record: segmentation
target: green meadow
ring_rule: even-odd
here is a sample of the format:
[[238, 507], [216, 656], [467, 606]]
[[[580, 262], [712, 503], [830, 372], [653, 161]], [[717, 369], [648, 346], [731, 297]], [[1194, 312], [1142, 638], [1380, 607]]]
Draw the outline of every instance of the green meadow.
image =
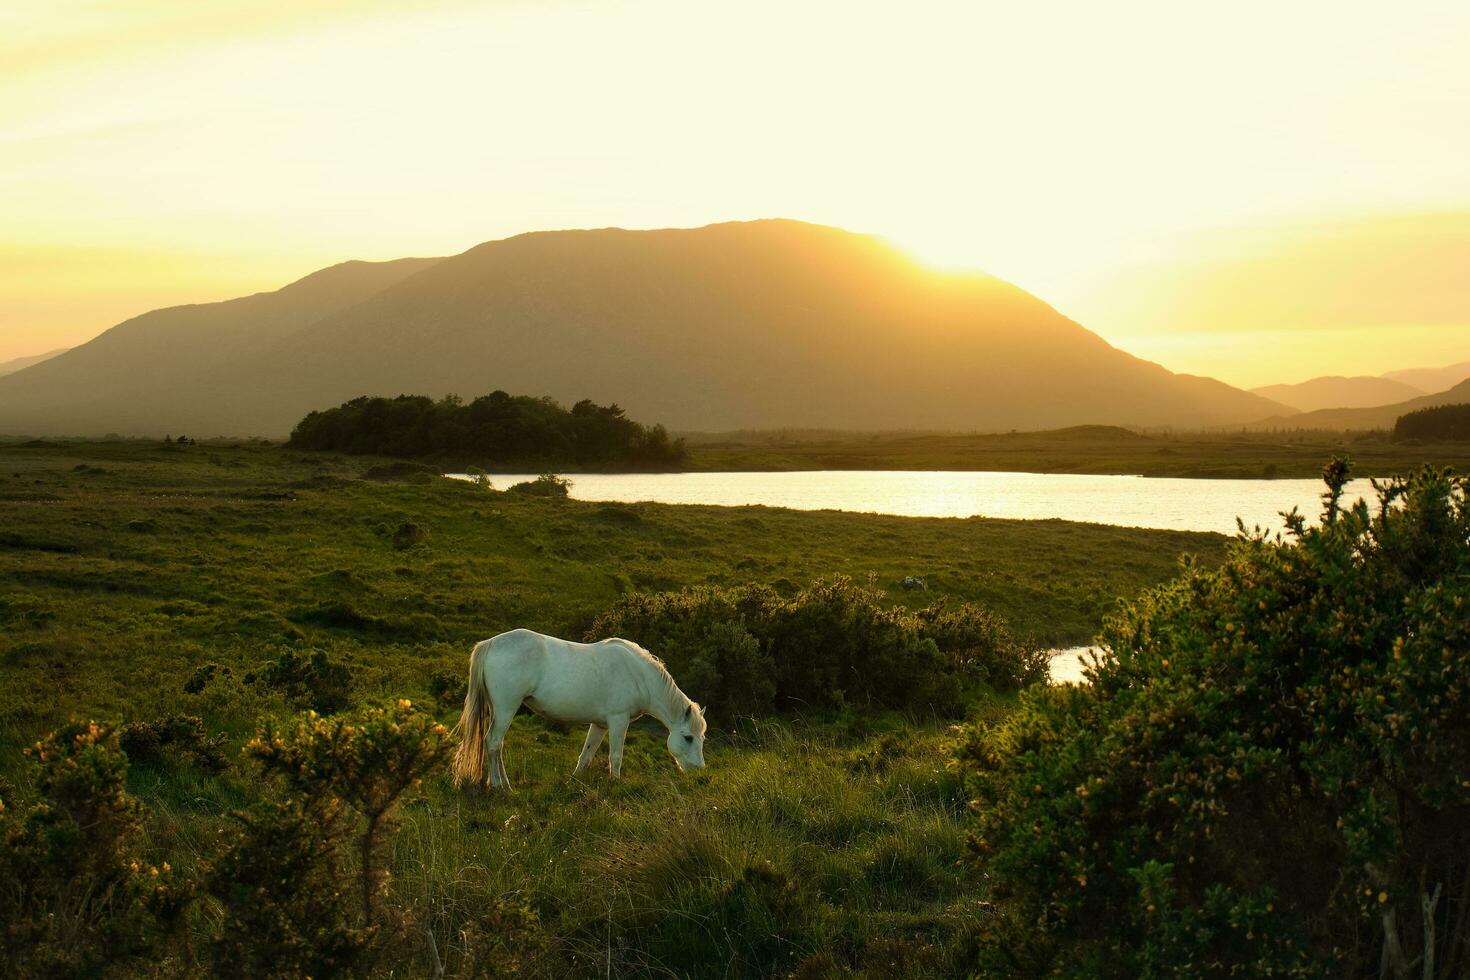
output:
[[[1218, 564], [1227, 544], [1219, 535], [1138, 530], [1053, 521], [945, 520], [769, 509], [600, 504], [506, 493], [369, 458], [286, 451], [280, 447], [38, 442], [0, 447], [0, 793], [12, 815], [39, 795], [24, 748], [70, 719], [140, 722], [197, 715], [229, 763], [221, 772], [164, 755], [132, 761], [126, 787], [144, 806], [139, 857], [186, 879], [203, 873], [238, 811], [276, 792], [239, 750], [266, 718], [290, 724], [303, 703], [258, 679], [267, 666], [318, 653], [347, 668], [348, 701], [365, 704], [408, 698], [447, 725], [454, 722], [471, 643], [517, 625], [576, 638], [626, 593], [757, 582], [788, 596], [820, 579], [843, 576], [912, 608], [943, 598], [983, 605], [1029, 643], [1055, 645], [1089, 641], [1117, 600], [1174, 577], [1182, 554]], [[974, 822], [953, 759], [952, 721], [1004, 718], [1016, 696], [999, 692], [975, 699], [965, 719], [857, 711], [751, 719], [724, 718], [713, 704], [707, 770], [683, 776], [662, 749], [663, 733], [646, 720], [631, 732], [622, 782], [610, 782], [604, 769], [570, 778], [582, 736], [522, 713], [506, 740], [512, 796], [456, 791], [441, 767], [401, 804], [386, 901], [402, 934], [380, 939], [370, 972], [381, 975], [948, 976], [972, 958], [968, 944], [989, 913], [988, 883], [965, 849]], [[160, 972], [188, 975], [220, 913], [201, 896]], [[924, 576], [928, 593], [903, 591], [903, 575]]]

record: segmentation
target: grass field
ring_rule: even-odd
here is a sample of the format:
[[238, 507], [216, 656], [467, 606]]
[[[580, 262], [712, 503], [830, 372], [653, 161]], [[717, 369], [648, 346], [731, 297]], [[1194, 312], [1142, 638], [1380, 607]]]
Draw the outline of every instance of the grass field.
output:
[[[617, 505], [528, 497], [422, 475], [419, 483], [360, 479], [381, 460], [290, 452], [274, 447], [93, 443], [5, 446], [0, 454], [0, 793], [10, 805], [33, 794], [19, 749], [70, 717], [139, 721], [187, 712], [227, 735], [232, 758], [261, 718], [294, 714], [282, 696], [241, 679], [283, 651], [323, 650], [352, 667], [354, 699], [414, 698], [449, 723], [458, 706], [429, 695], [434, 673], [461, 675], [472, 642], [516, 625], [576, 637], [624, 591], [759, 581], [786, 593], [838, 573], [887, 591], [895, 603], [926, 604], [939, 595], [980, 602], [1005, 617], [1017, 633], [1047, 644], [1087, 641], [1116, 599], [1171, 577], [1181, 553], [1218, 560], [1225, 538], [1048, 521], [934, 520], [770, 509]], [[963, 848], [970, 820], [941, 719], [854, 714], [718, 724], [707, 747], [708, 770], [681, 777], [648, 721], [634, 727], [619, 785], [602, 773], [569, 781], [581, 737], [523, 714], [507, 739], [507, 765], [518, 790], [512, 797], [465, 796], [437, 777], [407, 806], [395, 844], [392, 901], [419, 925], [394, 945], [383, 975], [430, 975], [436, 956], [450, 976], [469, 975], [473, 937], [496, 927], [490, 911], [509, 895], [535, 910], [545, 954], [517, 969], [563, 975], [758, 976], [804, 968], [816, 977], [851, 967], [873, 976], [951, 974], [984, 907], [985, 886]], [[257, 800], [262, 785], [247, 762], [216, 775], [181, 766], [134, 766], [128, 786], [147, 806], [147, 857], [189, 873], [206, 857], [230, 810]], [[230, 671], [195, 694], [182, 686], [206, 662]], [[932, 592], [920, 596], [898, 588], [904, 574], [924, 575]], [[973, 705], [971, 716], [1007, 711], [999, 695]]]
[[1470, 468], [1470, 443], [1394, 443], [1383, 433], [1234, 433], [1142, 434], [1111, 426], [1084, 426], [1054, 431], [998, 434], [783, 434], [779, 432], [690, 437], [691, 469], [722, 471], [752, 471], [834, 469], [1001, 471], [1052, 473], [1127, 474], [1160, 477], [1215, 478], [1314, 478], [1320, 475], [1324, 461], [1339, 453], [1353, 458], [1355, 476], [1385, 477], [1410, 470], [1425, 462], [1455, 466], [1461, 473]]

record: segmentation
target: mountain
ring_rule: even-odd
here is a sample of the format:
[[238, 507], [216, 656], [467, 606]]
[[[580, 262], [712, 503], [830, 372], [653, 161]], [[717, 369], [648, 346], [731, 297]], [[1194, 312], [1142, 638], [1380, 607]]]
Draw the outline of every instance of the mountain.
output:
[[1426, 395], [1391, 405], [1360, 408], [1333, 408], [1262, 420], [1246, 427], [1254, 430], [1289, 429], [1314, 429], [1338, 431], [1378, 429], [1391, 429], [1398, 417], [1412, 411], [1449, 404], [1470, 403], [1470, 380], [1465, 380], [1447, 391]]
[[1440, 389], [1415, 387], [1409, 383], [1384, 377], [1358, 376], [1354, 377], [1325, 376], [1294, 384], [1281, 384], [1252, 388], [1251, 392], [1304, 412], [1330, 408], [1351, 408], [1380, 406], [1404, 401]]
[[[332, 312], [343, 310], [432, 265], [437, 259], [404, 259], [378, 263], [350, 261], [321, 270], [278, 290], [216, 303], [187, 305], [156, 310], [125, 321], [91, 341], [0, 381], [0, 433], [161, 435], [170, 432], [249, 434], [281, 432], [280, 426], [256, 428], [254, 420], [270, 416], [271, 386], [269, 376], [245, 375], [230, 379], [233, 369]], [[199, 382], [209, 376], [220, 378], [215, 389]]]
[[11, 360], [0, 362], [0, 376], [8, 375], [52, 358], [65, 352], [66, 348], [60, 348], [42, 354], [16, 358]]
[[880, 239], [783, 219], [683, 229], [537, 232], [485, 243], [447, 259], [337, 265], [269, 295], [145, 314], [58, 358], [0, 381], [0, 431], [38, 435], [93, 432], [285, 435], [304, 413], [363, 394], [482, 394], [493, 390], [622, 404], [632, 418], [681, 430], [792, 427], [976, 430], [1053, 428], [1078, 424], [1206, 426], [1290, 412], [1284, 406], [1206, 378], [1175, 374], [1124, 353], [1018, 287], [982, 274], [940, 274], [917, 264]]
[[1470, 378], [1470, 360], [1442, 368], [1397, 370], [1385, 373], [1382, 377], [1411, 385], [1425, 392], [1437, 392], [1446, 390]]

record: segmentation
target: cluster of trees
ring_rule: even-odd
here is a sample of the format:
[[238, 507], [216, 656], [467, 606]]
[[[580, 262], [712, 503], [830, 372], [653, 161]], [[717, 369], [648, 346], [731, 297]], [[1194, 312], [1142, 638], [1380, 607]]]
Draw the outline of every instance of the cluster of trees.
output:
[[1109, 621], [1104, 638], [1110, 652], [1081, 687], [1033, 687], [1008, 719], [972, 730], [962, 752], [980, 825], [973, 841], [1000, 901], [978, 964], [983, 976], [1154, 977], [1382, 977], [1445, 980], [1470, 975], [1470, 483], [1432, 469], [1381, 487], [1378, 505], [1339, 506], [1348, 467], [1339, 460], [1328, 467], [1323, 520], [1311, 529], [1297, 512], [1288, 515], [1286, 538], [1242, 534], [1226, 564], [1214, 570], [1191, 569], [1174, 583], [1138, 599]]
[[787, 599], [763, 584], [628, 595], [595, 621], [587, 637], [622, 636], [659, 653], [688, 695], [708, 706], [714, 718], [767, 714], [779, 709], [902, 708], [960, 714], [980, 684], [1008, 691], [1046, 678], [1047, 664], [1043, 652], [1017, 641], [997, 617], [976, 605], [939, 602], [917, 612], [889, 605], [881, 593], [840, 577], [819, 581]]
[[406, 457], [456, 457], [494, 464], [570, 464], [590, 468], [617, 466], [660, 469], [680, 466], [687, 456], [682, 440], [673, 440], [662, 425], [645, 426], [629, 418], [618, 405], [600, 406], [586, 399], [568, 409], [548, 397], [512, 396], [500, 390], [466, 403], [455, 395], [436, 401], [425, 396], [359, 397], [333, 409], [311, 412], [295, 427], [288, 444], [291, 448]]
[[1470, 440], [1470, 404], [1451, 404], [1417, 410], [1401, 416], [1396, 420], [1393, 435], [1395, 440], [1411, 439], [1445, 441]]

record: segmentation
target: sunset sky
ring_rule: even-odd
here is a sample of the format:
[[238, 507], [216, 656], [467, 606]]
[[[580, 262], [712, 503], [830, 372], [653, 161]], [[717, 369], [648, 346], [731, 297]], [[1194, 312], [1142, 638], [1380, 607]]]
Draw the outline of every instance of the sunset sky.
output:
[[684, 226], [783, 215], [883, 235], [935, 265], [980, 268], [1024, 286], [1125, 349], [1171, 367], [1246, 385], [1470, 360], [1470, 2], [1443, 2], [1033, 3], [519, 2], [279, 0], [23, 0], [0, 7], [0, 360], [73, 344], [146, 309], [270, 289], [341, 259], [453, 254], [483, 240], [547, 228]]

